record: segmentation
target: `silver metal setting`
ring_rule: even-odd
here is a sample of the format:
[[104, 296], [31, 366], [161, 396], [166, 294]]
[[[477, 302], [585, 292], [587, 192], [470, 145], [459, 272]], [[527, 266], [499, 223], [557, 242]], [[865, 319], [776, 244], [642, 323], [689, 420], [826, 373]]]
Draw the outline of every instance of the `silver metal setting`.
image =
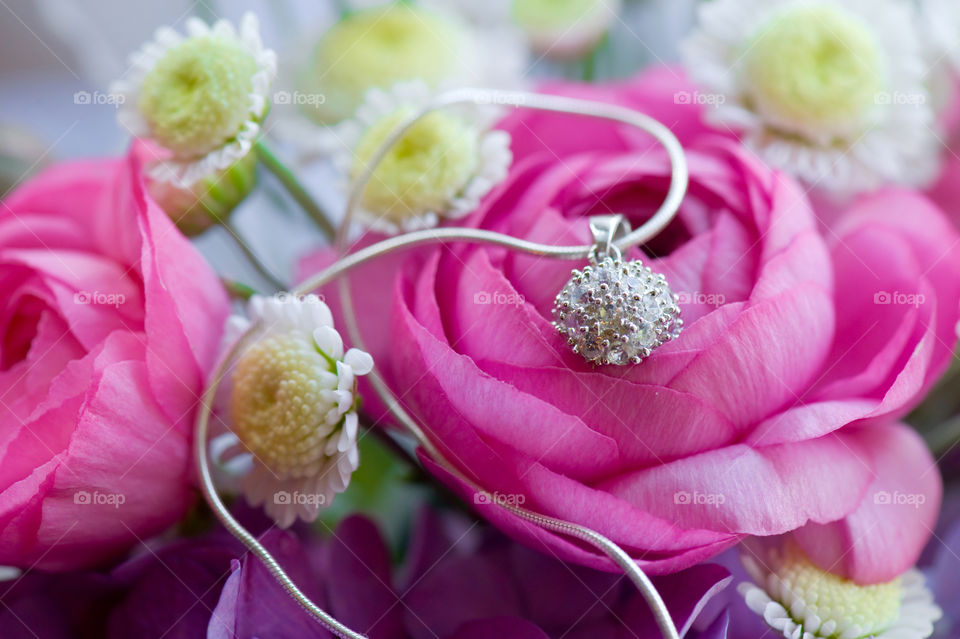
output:
[[557, 296], [553, 311], [554, 325], [574, 351], [592, 363], [602, 365], [623, 365], [640, 363], [662, 344], [679, 336], [683, 326], [677, 297], [670, 288], [664, 276], [651, 270], [638, 260], [624, 261], [614, 242], [619, 235], [629, 233], [629, 227], [621, 214], [591, 217], [590, 225], [595, 241], [595, 247], [590, 256], [590, 264], [582, 270], [574, 270], [571, 278]]

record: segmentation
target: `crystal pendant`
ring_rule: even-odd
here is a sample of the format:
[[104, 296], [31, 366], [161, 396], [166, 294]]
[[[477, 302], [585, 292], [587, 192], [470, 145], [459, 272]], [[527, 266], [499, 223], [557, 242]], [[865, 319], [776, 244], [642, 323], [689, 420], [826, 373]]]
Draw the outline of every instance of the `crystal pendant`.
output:
[[679, 336], [683, 324], [675, 295], [662, 274], [655, 273], [639, 261], [626, 261], [609, 255], [593, 261], [581, 271], [575, 270], [571, 278], [557, 296], [553, 312], [554, 325], [576, 352], [594, 364], [623, 365], [642, 362], [654, 349], [666, 342]]

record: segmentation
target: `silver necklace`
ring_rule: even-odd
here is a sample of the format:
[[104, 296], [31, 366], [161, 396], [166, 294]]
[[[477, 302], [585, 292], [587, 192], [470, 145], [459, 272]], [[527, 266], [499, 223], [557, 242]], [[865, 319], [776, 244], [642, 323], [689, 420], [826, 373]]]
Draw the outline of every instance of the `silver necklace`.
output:
[[[345, 275], [356, 267], [386, 254], [428, 244], [460, 242], [492, 245], [546, 258], [590, 261], [582, 270], [574, 270], [566, 286], [558, 294], [554, 311], [554, 324], [575, 351], [597, 365], [625, 365], [639, 363], [662, 343], [677, 336], [682, 326], [676, 301], [665, 278], [636, 261], [623, 261], [623, 253], [652, 239], [674, 219], [688, 187], [688, 172], [683, 147], [667, 127], [646, 115], [620, 106], [576, 99], [523, 92], [460, 89], [444, 93], [398, 126], [352, 185], [345, 217], [335, 244], [342, 253], [355, 209], [365, 188], [383, 157], [417, 122], [429, 113], [459, 104], [487, 105], [493, 103], [612, 120], [647, 131], [665, 148], [673, 169], [667, 195], [659, 209], [640, 227], [631, 231], [620, 214], [590, 218], [594, 244], [556, 247], [481, 229], [447, 227], [422, 230], [395, 236], [346, 255], [290, 292], [301, 296], [339, 279], [344, 319], [353, 345], [364, 349]], [[213, 481], [208, 458], [209, 424], [217, 390], [236, 358], [257, 335], [257, 322], [222, 356], [205, 391], [196, 422], [195, 451], [202, 491], [209, 505], [226, 529], [256, 556], [291, 597], [329, 631], [343, 639], [366, 639], [363, 635], [343, 625], [304, 594], [266, 548], [233, 517], [220, 498]], [[494, 499], [496, 505], [537, 526], [581, 540], [601, 552], [622, 569], [641, 592], [652, 611], [664, 638], [679, 639], [679, 634], [660, 595], [646, 574], [621, 547], [594, 530]], [[412, 415], [403, 408], [375, 369], [369, 377], [375, 390], [396, 419], [436, 463], [481, 494], [487, 492], [446, 460]]]

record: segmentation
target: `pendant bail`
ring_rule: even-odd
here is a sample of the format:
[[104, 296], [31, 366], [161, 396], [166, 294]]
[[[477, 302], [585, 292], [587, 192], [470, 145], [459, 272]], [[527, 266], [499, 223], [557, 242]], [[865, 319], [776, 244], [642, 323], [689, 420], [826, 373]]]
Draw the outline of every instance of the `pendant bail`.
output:
[[629, 234], [631, 230], [630, 224], [622, 214], [603, 214], [589, 217], [589, 225], [594, 241], [594, 246], [591, 256], [593, 262], [599, 262], [605, 257], [609, 257], [615, 260], [621, 260], [621, 250], [614, 244], [617, 240]]

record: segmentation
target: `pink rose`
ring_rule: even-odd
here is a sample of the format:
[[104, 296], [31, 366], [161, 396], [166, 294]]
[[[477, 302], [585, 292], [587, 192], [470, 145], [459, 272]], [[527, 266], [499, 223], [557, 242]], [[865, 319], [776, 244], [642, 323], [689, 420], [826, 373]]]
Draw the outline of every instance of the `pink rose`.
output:
[[[659, 70], [629, 83], [604, 87], [553, 87], [556, 92], [617, 102], [651, 114], [677, 130], [688, 150], [692, 186], [676, 221], [646, 247], [645, 261], [680, 294], [685, 331], [639, 366], [594, 368], [573, 352], [550, 324], [554, 297], [579, 263], [534, 258], [501, 249], [462, 244], [422, 250], [366, 268], [354, 277], [363, 328], [387, 381], [453, 465], [489, 491], [524, 498], [527, 508], [592, 527], [622, 545], [651, 573], [674, 572], [710, 557], [749, 535], [771, 536], [795, 531], [816, 562], [865, 583], [890, 578], [913, 564], [937, 515], [941, 483], [928, 451], [910, 428], [895, 421], [914, 406], [951, 357], [958, 314], [960, 258], [956, 234], [936, 208], [914, 191], [888, 191], [857, 203], [824, 239], [804, 194], [792, 180], [763, 166], [728, 138], [713, 135], [701, 124], [699, 107], [674, 102], [675, 92], [693, 89], [667, 71]], [[664, 153], [640, 133], [606, 122], [523, 110], [502, 125], [514, 135], [515, 164], [507, 181], [489, 196], [468, 223], [549, 244], [588, 243], [587, 215], [611, 212], [626, 213], [637, 227], [664, 198], [670, 170]], [[593, 550], [524, 522], [501, 509], [480, 503], [477, 509], [509, 533], [568, 560], [609, 568]], [[473, 502], [472, 492], [428, 459], [426, 464]]]
[[55, 167], [22, 186], [0, 205], [0, 481], [0, 564], [62, 570], [97, 563], [164, 529], [182, 515], [193, 499], [189, 450], [193, 420], [206, 375], [213, 363], [229, 303], [212, 270], [145, 192], [135, 153], [125, 159], [78, 162]]

